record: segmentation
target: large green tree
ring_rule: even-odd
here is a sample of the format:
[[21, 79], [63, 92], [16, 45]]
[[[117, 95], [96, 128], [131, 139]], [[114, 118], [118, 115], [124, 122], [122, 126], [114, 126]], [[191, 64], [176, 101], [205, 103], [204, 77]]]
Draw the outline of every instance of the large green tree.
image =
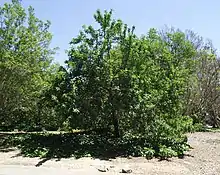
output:
[[115, 136], [119, 137], [119, 117], [122, 117], [128, 111], [130, 100], [130, 91], [129, 87], [130, 76], [127, 71], [126, 68], [132, 43], [132, 39], [134, 38], [133, 32], [134, 28], [130, 29], [120, 20], [112, 20], [112, 11], [108, 12], [107, 11], [103, 14], [98, 10], [94, 17], [96, 21], [99, 25], [99, 29], [96, 29], [91, 26], [84, 26], [78, 37], [73, 39], [71, 42], [71, 49], [69, 52], [69, 56], [68, 65], [75, 92], [75, 107], [78, 111], [78, 113], [73, 113], [72, 121], [71, 123], [76, 125], [75, 127], [79, 126], [88, 128], [89, 127], [99, 127], [104, 125], [108, 127], [109, 125], [113, 124], [115, 132]]
[[74, 107], [78, 112], [70, 114], [71, 122], [74, 127], [85, 127], [114, 126], [115, 136], [119, 136], [120, 132], [147, 133], [153, 133], [158, 136], [160, 131], [162, 135], [170, 133], [181, 134], [184, 128], [181, 124], [183, 120], [188, 121], [189, 118], [182, 116], [183, 108], [183, 97], [187, 87], [187, 83], [192, 73], [194, 65], [193, 57], [195, 56], [195, 50], [193, 46], [187, 39], [183, 32], [165, 33], [166, 37], [162, 37], [155, 29], [151, 29], [147, 35], [139, 38], [134, 33], [134, 27], [130, 28], [120, 20], [111, 19], [112, 11], [103, 14], [98, 10], [94, 16], [96, 21], [99, 25], [98, 30], [90, 26], [84, 26], [78, 37], [72, 40], [69, 52], [69, 60], [67, 61], [69, 69], [69, 73], [75, 95], [74, 102]]
[[52, 64], [52, 57], [55, 50], [50, 48], [50, 43], [53, 35], [49, 32], [50, 22], [48, 21], [44, 22], [37, 18], [32, 7], [29, 7], [27, 11], [23, 8], [19, 0], [12, 0], [12, 3], [5, 3], [0, 9], [0, 72], [1, 76], [0, 81], [0, 122], [2, 126], [19, 127], [20, 123], [30, 127], [30, 122], [36, 122], [38, 110], [37, 105], [39, 96], [43, 90], [47, 89], [50, 85], [50, 81], [55, 72], [55, 68]]

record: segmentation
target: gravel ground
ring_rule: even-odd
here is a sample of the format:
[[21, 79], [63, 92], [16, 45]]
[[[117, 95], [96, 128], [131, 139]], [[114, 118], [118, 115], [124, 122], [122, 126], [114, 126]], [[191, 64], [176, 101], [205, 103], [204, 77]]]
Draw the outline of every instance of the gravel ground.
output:
[[[104, 174], [108, 175], [119, 174], [123, 169], [128, 170], [133, 170], [130, 174], [165, 175], [220, 175], [220, 132], [207, 132], [205, 133], [199, 132], [197, 133], [189, 134], [189, 142], [193, 149], [187, 152], [187, 156], [183, 159], [173, 158], [168, 161], [158, 161], [157, 159], [147, 160], [143, 158], [133, 158], [129, 159], [123, 158], [118, 158], [108, 161], [96, 159], [86, 158], [82, 158], [77, 160], [73, 158], [57, 160], [55, 159], [51, 160], [47, 160], [36, 158], [27, 158], [19, 156], [19, 151], [17, 150], [12, 151], [5, 153], [0, 153], [0, 175], [26, 175], [33, 174], [31, 175], [43, 174], [47, 175], [51, 174], [56, 175], [62, 175], [77, 174], [82, 175], [91, 174]], [[105, 172], [99, 172], [101, 171], [107, 171]]]

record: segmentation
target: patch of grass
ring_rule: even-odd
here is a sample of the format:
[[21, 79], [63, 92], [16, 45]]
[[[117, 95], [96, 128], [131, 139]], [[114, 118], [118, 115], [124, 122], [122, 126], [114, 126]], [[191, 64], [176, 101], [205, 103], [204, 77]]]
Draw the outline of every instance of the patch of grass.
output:
[[220, 132], [220, 128], [205, 128], [205, 131], [208, 132]]
[[196, 132], [220, 132], [220, 128], [214, 128], [210, 126], [210, 127], [207, 126], [201, 123], [195, 123], [193, 126], [193, 131]]

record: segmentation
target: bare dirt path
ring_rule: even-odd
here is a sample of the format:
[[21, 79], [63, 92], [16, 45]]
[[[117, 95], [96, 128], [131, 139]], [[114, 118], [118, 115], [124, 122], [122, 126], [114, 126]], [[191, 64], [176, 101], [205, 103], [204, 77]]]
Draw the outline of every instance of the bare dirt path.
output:
[[[173, 158], [168, 161], [158, 161], [157, 159], [147, 160], [143, 158], [133, 158], [129, 159], [123, 158], [118, 158], [107, 161], [96, 159], [86, 158], [82, 158], [77, 160], [73, 158], [57, 160], [57, 159], [50, 160], [46, 160], [37, 158], [27, 158], [19, 156], [19, 151], [17, 150], [12, 151], [5, 153], [0, 153], [0, 175], [26, 175], [33, 174], [31, 175], [43, 174], [47, 175], [51, 174], [56, 175], [62, 175], [77, 174], [82, 175], [91, 174], [104, 174], [108, 175], [119, 174], [122, 169], [130, 169], [133, 171], [130, 174], [140, 175], [138, 174], [155, 175], [220, 175], [220, 132], [203, 132], [205, 133], [199, 132], [197, 133], [189, 134], [189, 142], [193, 149], [186, 153], [189, 155], [183, 159]], [[106, 170], [106, 172], [101, 172], [98, 170]]]

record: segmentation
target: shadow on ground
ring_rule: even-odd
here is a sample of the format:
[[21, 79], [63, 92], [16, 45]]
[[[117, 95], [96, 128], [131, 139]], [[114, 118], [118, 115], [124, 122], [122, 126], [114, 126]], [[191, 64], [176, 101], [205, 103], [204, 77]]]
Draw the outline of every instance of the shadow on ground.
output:
[[96, 158], [107, 159], [114, 158], [118, 156], [128, 156], [132, 151], [135, 155], [135, 145], [138, 146], [143, 145], [147, 146], [144, 140], [137, 139], [131, 140], [124, 140], [118, 139], [104, 135], [97, 135], [89, 134], [91, 135], [83, 134], [66, 133], [64, 134], [22, 134], [16, 135], [16, 134], [4, 136], [4, 143], [1, 144], [6, 146], [3, 151], [11, 149], [10, 146], [15, 146], [20, 149], [23, 156], [33, 157], [37, 157], [39, 156], [47, 158], [66, 158], [74, 156], [74, 157], [79, 158], [89, 156]]
[[[27, 133], [23, 134], [12, 134], [0, 135], [0, 151], [10, 151], [11, 147], [16, 147], [20, 149], [21, 153], [16, 156], [40, 157], [43, 159], [35, 166], [40, 166], [44, 163], [52, 158], [56, 158], [59, 160], [62, 158], [76, 157], [74, 158], [89, 157], [98, 158], [103, 160], [107, 160], [112, 159], [118, 157], [139, 156], [143, 156], [143, 148], [153, 148], [157, 152], [159, 149], [155, 140], [148, 140], [145, 138], [128, 138], [130, 139], [122, 138], [113, 138], [112, 135], [105, 134], [89, 133], [76, 133], [54, 134], [46, 133], [42, 134], [32, 133], [30, 134]], [[166, 140], [166, 145], [170, 145], [169, 144]]]

